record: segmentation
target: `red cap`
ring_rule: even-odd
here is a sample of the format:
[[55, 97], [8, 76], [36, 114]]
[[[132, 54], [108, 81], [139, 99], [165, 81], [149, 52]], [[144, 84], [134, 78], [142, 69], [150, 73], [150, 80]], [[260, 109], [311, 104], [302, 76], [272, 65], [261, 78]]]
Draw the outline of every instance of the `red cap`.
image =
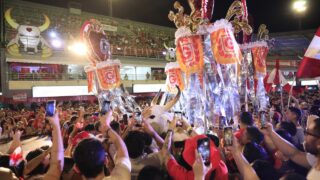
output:
[[88, 138], [92, 137], [91, 136], [90, 133], [86, 132], [87, 131], [83, 131], [79, 133], [72, 139], [72, 145], [75, 146], [82, 140]]

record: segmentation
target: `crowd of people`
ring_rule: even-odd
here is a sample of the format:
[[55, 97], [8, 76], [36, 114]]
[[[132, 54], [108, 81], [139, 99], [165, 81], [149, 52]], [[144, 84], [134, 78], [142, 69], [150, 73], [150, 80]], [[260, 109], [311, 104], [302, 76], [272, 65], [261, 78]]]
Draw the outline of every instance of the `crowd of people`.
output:
[[[106, 114], [101, 114], [98, 104], [92, 103], [71, 103], [63, 102], [57, 103], [56, 112], [52, 118], [45, 115], [45, 105], [32, 106], [32, 108], [5, 108], [0, 110], [1, 146], [9, 141], [10, 147], [0, 154], [0, 179], [117, 179], [121, 180], [132, 179], [144, 180], [149, 178], [158, 180], [165, 179], [220, 179], [271, 180], [275, 179], [296, 180], [304, 179], [313, 180], [320, 178], [320, 92], [305, 92], [296, 96], [283, 95], [283, 101], [288, 103], [282, 103], [279, 93], [269, 94], [270, 104], [266, 114], [267, 124], [261, 124], [259, 113], [255, 112], [255, 108], [249, 106], [249, 111], [242, 110], [239, 114], [237, 126], [233, 128], [232, 143], [226, 143], [223, 131], [220, 127], [209, 127], [210, 131], [203, 134], [198, 134], [193, 124], [189, 124], [186, 117], [173, 115], [169, 118], [164, 132], [157, 124], [152, 123], [147, 119], [153, 119], [155, 115], [150, 114], [150, 104], [144, 102], [142, 109], [143, 118], [139, 118], [136, 113], [128, 114], [123, 114], [117, 109], [109, 110]], [[53, 145], [38, 147], [22, 156], [24, 139], [32, 136], [49, 136]], [[210, 151], [208, 159], [203, 159], [203, 155], [198, 150], [198, 141], [204, 138], [208, 138]]]

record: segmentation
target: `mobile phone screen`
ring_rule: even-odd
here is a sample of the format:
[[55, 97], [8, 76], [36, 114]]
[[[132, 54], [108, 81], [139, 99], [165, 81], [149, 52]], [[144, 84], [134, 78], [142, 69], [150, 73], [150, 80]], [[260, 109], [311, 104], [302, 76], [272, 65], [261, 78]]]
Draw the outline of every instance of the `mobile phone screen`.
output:
[[266, 120], [265, 113], [266, 112], [262, 111], [260, 113], [260, 119], [261, 127], [265, 127], [266, 123]]
[[100, 113], [102, 114], [100, 115], [105, 115], [110, 109], [110, 101], [103, 101]]
[[56, 101], [48, 101], [46, 105], [46, 116], [52, 117], [53, 116], [55, 111], [55, 107]]
[[208, 166], [210, 165], [210, 143], [209, 138], [202, 138], [204, 139], [199, 139], [197, 143], [197, 149], [201, 156], [203, 160], [205, 165]]
[[141, 123], [142, 121], [141, 116], [141, 112], [135, 112], [135, 118], [138, 123]]
[[225, 127], [224, 130], [224, 138], [225, 146], [232, 146], [233, 142], [233, 141], [232, 137], [233, 139], [232, 132], [232, 127]]

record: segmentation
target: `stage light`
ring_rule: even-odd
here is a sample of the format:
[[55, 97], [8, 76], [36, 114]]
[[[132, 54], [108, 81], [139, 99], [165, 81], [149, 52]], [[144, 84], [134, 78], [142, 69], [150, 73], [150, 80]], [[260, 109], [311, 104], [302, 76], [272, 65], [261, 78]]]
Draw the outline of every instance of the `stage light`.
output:
[[297, 12], [297, 13], [301, 13], [305, 11], [307, 8], [307, 2], [304, 0], [298, 0], [294, 2], [293, 5], [293, 10]]
[[163, 51], [162, 54], [165, 55], [168, 53], [165, 51]]
[[59, 39], [55, 39], [51, 41], [51, 43], [54, 48], [60, 48], [62, 44], [62, 43]]
[[87, 48], [85, 44], [80, 42], [77, 42], [73, 44], [68, 47], [69, 50], [78, 55], [86, 55], [87, 51]]
[[119, 47], [117, 47], [117, 50], [121, 50], [121, 48]]
[[56, 38], [57, 37], [57, 33], [53, 31], [51, 31], [49, 35], [50, 35], [51, 38]]

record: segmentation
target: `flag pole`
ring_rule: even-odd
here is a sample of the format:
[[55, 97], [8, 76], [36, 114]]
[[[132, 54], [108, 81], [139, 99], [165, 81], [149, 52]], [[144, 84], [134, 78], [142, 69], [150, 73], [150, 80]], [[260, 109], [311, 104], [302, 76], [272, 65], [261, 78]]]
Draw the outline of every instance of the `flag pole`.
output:
[[284, 110], [283, 97], [283, 91], [282, 84], [280, 84], [280, 96], [281, 100], [280, 98], [281, 102], [281, 111], [283, 117], [284, 114]]
[[294, 83], [296, 80], [296, 76], [295, 76], [292, 84], [289, 92], [288, 103], [287, 107], [289, 107], [289, 106], [291, 99], [293, 88]]

